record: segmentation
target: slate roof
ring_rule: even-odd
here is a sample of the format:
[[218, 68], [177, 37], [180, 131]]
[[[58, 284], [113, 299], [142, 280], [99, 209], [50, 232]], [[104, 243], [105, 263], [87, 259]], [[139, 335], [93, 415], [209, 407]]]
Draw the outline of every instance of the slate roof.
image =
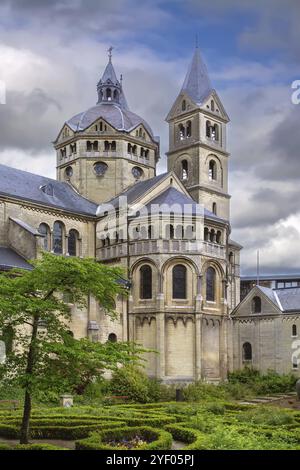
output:
[[[98, 215], [101, 215], [102, 211], [101, 207], [106, 204], [112, 205], [115, 209], [119, 209], [119, 196], [123, 196], [127, 197], [127, 203], [130, 204], [132, 203], [141, 196], [153, 187], [163, 179], [165, 178], [168, 173], [163, 173], [159, 175], [141, 182], [136, 183], [112, 199], [99, 206]], [[104, 211], [106, 210], [104, 206]]]
[[127, 109], [120, 104], [114, 103], [104, 103], [106, 102], [95, 105], [87, 110], [87, 111], [79, 113], [66, 122], [73, 131], [82, 131], [89, 127], [94, 122], [98, 119], [101, 118], [113, 126], [116, 130], [129, 132], [142, 123], [150, 135], [154, 138], [152, 130], [148, 123], [146, 121], [136, 114]]
[[98, 205], [81, 196], [66, 182], [60, 182], [49, 178], [13, 168], [0, 164], [0, 195], [9, 196], [25, 201], [32, 202], [64, 210], [78, 214], [90, 216], [95, 216]]
[[0, 247], [0, 270], [7, 270], [15, 268], [19, 268], [29, 270], [33, 269], [33, 267], [22, 257], [15, 252], [15, 251], [8, 247]]
[[171, 205], [171, 212], [182, 214], [184, 213], [187, 214], [202, 216], [213, 219], [220, 222], [226, 222], [208, 210], [204, 208], [199, 204], [190, 197], [173, 187], [169, 187], [162, 193], [149, 202], [150, 203], [146, 206], [151, 213], [155, 213], [155, 207], [150, 208], [152, 206], [159, 205], [158, 212], [162, 212], [169, 213], [169, 209]]
[[19, 219], [11, 217], [9, 217], [10, 219], [11, 220], [23, 228], [30, 233], [35, 236], [41, 236], [41, 235], [37, 229], [31, 226], [25, 222]]
[[[153, 214], [156, 208], [151, 209], [151, 205], [160, 205], [159, 211], [168, 212], [167, 206], [175, 206], [170, 210], [175, 213], [177, 208], [178, 208], [178, 213], [183, 213], [182, 207], [183, 208], [192, 214], [203, 215], [201, 206], [200, 206], [190, 197], [173, 187], [168, 187], [165, 191], [149, 202], [146, 206], [149, 211]], [[102, 216], [107, 209], [106, 203], [112, 205], [115, 209], [119, 209], [119, 200], [120, 196], [127, 197], [127, 204], [130, 205], [165, 178], [170, 173], [163, 173], [159, 175], [147, 180], [136, 183], [114, 198], [100, 206], [97, 215]], [[204, 217], [212, 219], [226, 224], [225, 220], [220, 218], [208, 210], [204, 208]], [[176, 208], [175, 205], [179, 206]]]
[[206, 66], [201, 56], [200, 51], [198, 47], [196, 47], [193, 57], [185, 78], [181, 91], [187, 93], [190, 97], [196, 104], [201, 105], [213, 90], [211, 84]]
[[300, 287], [290, 288], [276, 289], [272, 289], [260, 286], [255, 286], [260, 290], [283, 312], [285, 313], [297, 311], [300, 312]]

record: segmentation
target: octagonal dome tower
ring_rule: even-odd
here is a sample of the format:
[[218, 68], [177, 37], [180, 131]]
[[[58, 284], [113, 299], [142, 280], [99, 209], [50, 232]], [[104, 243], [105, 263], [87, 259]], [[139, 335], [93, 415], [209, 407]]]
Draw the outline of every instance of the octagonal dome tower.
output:
[[122, 84], [122, 76], [118, 81], [112, 62], [112, 48], [110, 48], [108, 63], [100, 80], [97, 85], [97, 91], [98, 97], [97, 104], [77, 114], [65, 122], [54, 144], [57, 154], [57, 178], [62, 181], [67, 181], [82, 195], [98, 203], [103, 202], [110, 199], [138, 181], [155, 176], [156, 166], [159, 156], [159, 139], [153, 135], [152, 129], [144, 119], [129, 110]]

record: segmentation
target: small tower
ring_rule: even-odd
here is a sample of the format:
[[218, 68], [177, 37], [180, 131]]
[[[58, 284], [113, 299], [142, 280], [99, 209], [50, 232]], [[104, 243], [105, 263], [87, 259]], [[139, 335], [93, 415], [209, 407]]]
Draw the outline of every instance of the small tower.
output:
[[207, 70], [197, 46], [195, 51], [181, 90], [166, 119], [169, 124], [169, 133], [168, 170], [175, 172], [184, 184], [193, 199], [202, 204], [207, 209], [222, 218], [229, 220], [228, 169], [228, 159], [229, 155], [226, 149], [226, 126], [229, 121], [228, 116], [216, 92], [212, 87]]
[[130, 111], [122, 87], [122, 79], [118, 80], [112, 63], [112, 48], [109, 48], [109, 60], [102, 76], [97, 85], [98, 100], [96, 105], [74, 116], [64, 124], [54, 144], [57, 154], [57, 178], [61, 181], [66, 181], [70, 184], [82, 195], [99, 204], [110, 199], [138, 181], [145, 180], [155, 176], [156, 166], [159, 156], [159, 141], [153, 134], [151, 128], [144, 119]]

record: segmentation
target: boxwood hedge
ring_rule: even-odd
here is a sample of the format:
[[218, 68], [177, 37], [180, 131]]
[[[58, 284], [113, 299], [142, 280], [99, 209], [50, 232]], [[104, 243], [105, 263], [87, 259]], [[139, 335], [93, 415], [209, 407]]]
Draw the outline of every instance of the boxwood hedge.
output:
[[[129, 427], [113, 429], [109, 429], [102, 431], [98, 434], [96, 433], [89, 437], [75, 442], [75, 446], [76, 450], [129, 450], [125, 443], [122, 446], [122, 441], [132, 439], [137, 436], [148, 442], [136, 446], [133, 450], [167, 450], [171, 448], [172, 444], [172, 436], [168, 431], [153, 428], [148, 426], [139, 426], [137, 427]], [[119, 442], [120, 444], [112, 445], [108, 441]]]

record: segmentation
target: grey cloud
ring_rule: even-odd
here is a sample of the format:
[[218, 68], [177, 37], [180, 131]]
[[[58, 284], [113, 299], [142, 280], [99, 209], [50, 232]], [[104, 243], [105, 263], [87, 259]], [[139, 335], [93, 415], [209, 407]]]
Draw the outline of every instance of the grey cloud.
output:
[[[289, 215], [297, 213], [300, 211], [299, 200], [299, 189], [285, 190], [276, 190], [268, 188], [260, 188], [250, 196], [246, 204], [243, 204], [243, 210], [239, 211], [236, 211], [236, 215], [233, 218], [233, 224], [236, 229], [241, 229], [249, 227], [260, 229], [269, 225], [272, 225], [281, 220], [286, 219]], [[233, 203], [237, 206], [238, 202], [236, 201]]]
[[298, 180], [300, 176], [300, 134], [299, 130], [300, 114], [300, 105], [294, 105], [290, 112], [281, 123], [276, 126], [270, 136], [269, 144], [267, 153], [268, 158], [264, 160], [262, 165], [257, 173], [262, 178], [275, 181], [286, 180]]
[[9, 92], [7, 96], [7, 104], [0, 107], [0, 150], [12, 148], [18, 148], [29, 151], [39, 152], [50, 147], [51, 145], [49, 136], [57, 134], [57, 120], [61, 113], [61, 107], [54, 99], [49, 96], [41, 89], [34, 89], [28, 95], [18, 92]]

